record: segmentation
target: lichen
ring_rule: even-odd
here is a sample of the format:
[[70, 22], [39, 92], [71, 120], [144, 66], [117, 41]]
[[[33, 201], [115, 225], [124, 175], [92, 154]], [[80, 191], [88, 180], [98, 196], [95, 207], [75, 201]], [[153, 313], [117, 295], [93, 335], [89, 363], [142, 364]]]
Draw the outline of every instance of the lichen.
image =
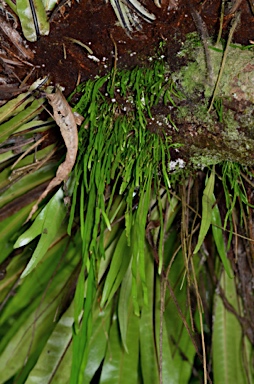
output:
[[[198, 92], [203, 92], [206, 98], [211, 97], [217, 78], [220, 68], [223, 55], [223, 48], [221, 44], [219, 47], [209, 46], [210, 51], [211, 63], [213, 70], [212, 85], [209, 84], [207, 77], [207, 72], [206, 59], [203, 47], [200, 42], [198, 44], [198, 36], [194, 34], [190, 34], [188, 39], [179, 53], [178, 56], [187, 58], [189, 62], [187, 66], [182, 67], [180, 71], [173, 73], [173, 80], [180, 84], [186, 94], [192, 94]], [[219, 86], [218, 96], [224, 97], [233, 98], [239, 101], [242, 100], [254, 102], [254, 95], [253, 91], [254, 81], [254, 53], [253, 49], [245, 49], [240, 45], [231, 45], [229, 49], [222, 77]]]

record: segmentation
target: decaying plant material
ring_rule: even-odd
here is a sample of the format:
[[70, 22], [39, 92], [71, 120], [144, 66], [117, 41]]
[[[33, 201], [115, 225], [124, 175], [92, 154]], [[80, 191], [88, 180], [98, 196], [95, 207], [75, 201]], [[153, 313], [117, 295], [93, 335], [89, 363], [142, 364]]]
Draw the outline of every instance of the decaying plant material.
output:
[[28, 217], [27, 221], [31, 219], [32, 216], [36, 211], [40, 202], [48, 195], [50, 191], [61, 183], [61, 182], [66, 181], [74, 165], [76, 158], [78, 147], [78, 134], [77, 127], [76, 118], [63, 94], [58, 86], [55, 93], [46, 95], [49, 102], [53, 109], [53, 116], [57, 124], [60, 128], [61, 134], [64, 140], [67, 150], [65, 161], [60, 165], [57, 171], [56, 176], [49, 184], [45, 191], [41, 195], [32, 209]]

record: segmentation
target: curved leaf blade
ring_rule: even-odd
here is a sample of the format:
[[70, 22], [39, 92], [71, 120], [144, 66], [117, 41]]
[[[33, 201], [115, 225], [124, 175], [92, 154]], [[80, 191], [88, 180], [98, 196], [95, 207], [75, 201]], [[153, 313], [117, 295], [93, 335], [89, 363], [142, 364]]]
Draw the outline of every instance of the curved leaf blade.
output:
[[[20, 277], [23, 278], [29, 274], [37, 265], [42, 259], [52, 242], [56, 234], [62, 223], [66, 213], [66, 208], [64, 205], [62, 200], [63, 196], [63, 192], [61, 187], [55, 195], [54, 195], [46, 206], [35, 220], [36, 224], [33, 229], [33, 235], [41, 232], [41, 236], [37, 246], [33, 254], [31, 259]], [[15, 244], [16, 249], [19, 245], [20, 241], [19, 238]], [[54, 216], [54, 225], [52, 225], [52, 219]], [[25, 241], [25, 237], [24, 235], [20, 237]], [[30, 235], [31, 237], [31, 230]]]
[[193, 253], [196, 254], [199, 250], [209, 229], [211, 223], [212, 217], [213, 196], [215, 179], [215, 168], [213, 165], [213, 168], [209, 178], [208, 178], [206, 186], [203, 193], [202, 202], [202, 217], [200, 230], [198, 240], [198, 242]]

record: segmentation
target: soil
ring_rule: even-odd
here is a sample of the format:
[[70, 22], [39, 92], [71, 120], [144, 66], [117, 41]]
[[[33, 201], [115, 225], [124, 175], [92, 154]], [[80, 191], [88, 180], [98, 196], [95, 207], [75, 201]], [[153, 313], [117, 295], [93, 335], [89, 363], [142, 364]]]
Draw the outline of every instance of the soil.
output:
[[[50, 25], [50, 34], [39, 38], [37, 42], [28, 44], [30, 48], [34, 53], [34, 58], [28, 61], [35, 66], [31, 75], [26, 82], [30, 83], [40, 76], [49, 75], [51, 80], [65, 87], [65, 94], [68, 95], [74, 89], [76, 84], [98, 75], [106, 73], [114, 64], [115, 56], [115, 43], [117, 48], [117, 67], [130, 69], [136, 65], [145, 65], [155, 53], [160, 41], [167, 41], [166, 59], [173, 69], [177, 65], [176, 54], [184, 40], [187, 33], [197, 30], [191, 14], [192, 10], [196, 10], [208, 28], [209, 33], [215, 40], [218, 35], [221, 0], [206, 0], [202, 2], [195, 0], [191, 2], [184, 0], [174, 1], [170, 0], [164, 1], [161, 9], [157, 8], [151, 0], [146, 0], [145, 4], [148, 10], [156, 15], [156, 20], [150, 24], [142, 21], [142, 30], [134, 33], [131, 37], [119, 26], [111, 4], [102, 0], [89, 1], [82, 0], [78, 3], [73, 1], [70, 8], [67, 4], [60, 8], [59, 12], [53, 15]], [[243, 0], [241, 4], [241, 23], [234, 35], [234, 41], [246, 45], [250, 44], [250, 40], [254, 39], [254, 18], [247, 0]], [[22, 81], [33, 68], [23, 63], [23, 66], [12, 66], [8, 74], [5, 65], [0, 75], [9, 77], [7, 83], [18, 85], [17, 78]], [[230, 14], [224, 16], [223, 31], [223, 37], [227, 37], [230, 22], [235, 14]], [[0, 46], [11, 48], [15, 53], [15, 49], [0, 29]], [[94, 58], [89, 58], [86, 49], [70, 40], [70, 38], [75, 39], [88, 46], [92, 49]], [[7, 98], [3, 86], [1, 92], [1, 99]], [[9, 88], [9, 96], [14, 95]]]

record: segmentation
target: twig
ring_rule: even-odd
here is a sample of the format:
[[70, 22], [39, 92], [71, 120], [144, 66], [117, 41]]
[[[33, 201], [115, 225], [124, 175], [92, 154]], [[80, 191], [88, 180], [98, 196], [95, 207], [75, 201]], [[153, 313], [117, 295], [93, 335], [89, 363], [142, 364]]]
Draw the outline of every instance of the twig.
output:
[[213, 70], [212, 66], [210, 53], [208, 47], [208, 43], [209, 36], [208, 31], [206, 25], [200, 15], [194, 8], [191, 4], [190, 7], [190, 11], [194, 22], [200, 36], [204, 49], [206, 61], [207, 71], [207, 75], [208, 81], [210, 85], [212, 84], [213, 74]]
[[223, 24], [224, 15], [225, 11], [225, 0], [222, 0], [221, 6], [220, 21], [220, 25], [217, 39], [216, 44], [217, 45], [218, 45], [221, 39]]
[[229, 34], [225, 50], [223, 56], [220, 69], [215, 86], [210, 104], [208, 111], [208, 113], [210, 112], [213, 106], [214, 101], [219, 85], [223, 72], [225, 65], [228, 52], [232, 39], [233, 35], [240, 20], [241, 12], [238, 12], [235, 17], [231, 28]]

